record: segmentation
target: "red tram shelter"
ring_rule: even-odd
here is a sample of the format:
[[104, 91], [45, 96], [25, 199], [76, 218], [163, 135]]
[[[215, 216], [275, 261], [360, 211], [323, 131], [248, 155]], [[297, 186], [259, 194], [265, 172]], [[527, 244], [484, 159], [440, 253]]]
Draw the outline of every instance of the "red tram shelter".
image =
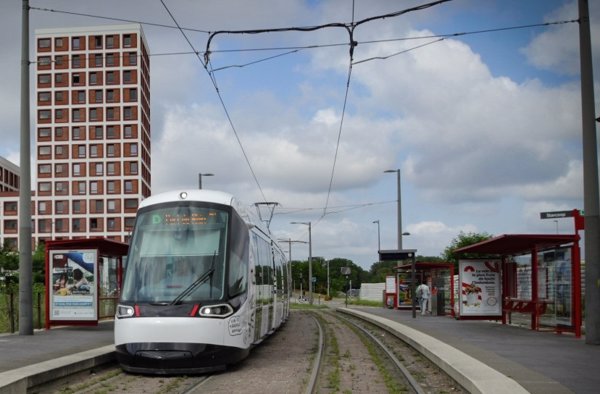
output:
[[127, 255], [129, 246], [123, 243], [103, 238], [47, 241], [46, 246], [46, 254], [45, 258], [46, 274], [45, 282], [46, 286], [46, 330], [53, 325], [96, 325], [100, 319], [114, 316], [116, 304], [119, 298], [122, 280], [123, 264], [123, 258]]
[[485, 256], [481, 258], [501, 258], [502, 324], [510, 322], [512, 313], [523, 313], [531, 315], [531, 330], [538, 330], [541, 324], [554, 327], [557, 333], [570, 331], [580, 338], [582, 321], [581, 304], [581, 260], [578, 234], [505, 234], [472, 245], [457, 249], [455, 253]]

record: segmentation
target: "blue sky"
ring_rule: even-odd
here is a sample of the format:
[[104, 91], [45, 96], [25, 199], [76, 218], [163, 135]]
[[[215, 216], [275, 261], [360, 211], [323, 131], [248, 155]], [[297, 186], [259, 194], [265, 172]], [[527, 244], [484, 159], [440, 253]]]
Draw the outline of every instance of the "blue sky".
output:
[[[384, 60], [374, 60], [352, 66], [346, 111], [342, 112], [349, 66], [348, 46], [326, 46], [349, 41], [345, 29], [251, 35], [216, 35], [211, 44], [212, 50], [319, 46], [313, 49], [212, 53], [212, 68], [244, 64], [276, 55], [282, 56], [251, 65], [226, 69], [215, 73], [221, 95], [237, 133], [237, 139], [202, 63], [194, 55], [166, 55], [192, 50], [178, 30], [143, 25], [151, 56], [153, 192], [196, 187], [199, 171], [216, 174], [204, 180], [204, 187], [227, 191], [250, 203], [265, 200], [280, 202], [270, 228], [279, 239], [307, 240], [306, 228], [288, 222], [310, 220], [313, 224], [313, 255], [327, 258], [344, 257], [368, 269], [377, 258], [377, 226], [371, 222], [380, 220], [382, 249], [396, 247], [396, 177], [382, 171], [401, 168], [403, 230], [412, 233], [404, 239], [404, 248], [416, 248], [420, 254], [438, 256], [459, 232], [518, 233], [555, 233], [557, 222], [539, 220], [539, 212], [582, 207], [581, 135], [577, 23], [452, 37]], [[383, 41], [578, 19], [576, 1], [550, 0], [454, 0], [428, 9], [364, 24], [356, 29], [354, 60], [388, 56], [435, 39]], [[322, 1], [281, 0], [243, 1], [202, 1], [164, 0], [181, 26], [209, 31], [316, 25], [352, 21], [352, 2], [348, 0]], [[0, 2], [0, 68], [6, 80], [0, 93], [0, 155], [18, 163], [18, 112], [19, 72], [20, 0]], [[31, 0], [31, 6], [166, 24], [173, 23], [159, 0], [103, 1]], [[32, 10], [31, 29], [122, 23], [107, 20]], [[354, 20], [402, 10], [425, 2], [356, 0]], [[600, 4], [591, 1], [592, 37], [599, 37]], [[204, 52], [208, 33], [187, 32], [196, 50]], [[293, 258], [306, 258], [309, 249], [303, 244], [294, 244]], [[559, 233], [573, 231], [568, 219], [558, 222]], [[329, 188], [338, 138], [340, 142], [333, 180]], [[599, 64], [599, 42], [593, 41], [595, 65]], [[251, 164], [246, 163], [238, 139]]]

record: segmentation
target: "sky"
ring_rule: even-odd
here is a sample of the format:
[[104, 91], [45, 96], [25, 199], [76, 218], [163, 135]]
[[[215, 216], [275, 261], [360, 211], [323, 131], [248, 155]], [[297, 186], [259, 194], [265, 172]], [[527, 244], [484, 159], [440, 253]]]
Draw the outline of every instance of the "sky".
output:
[[[326, 258], [346, 258], [367, 270], [377, 259], [378, 242], [383, 250], [397, 248], [397, 174], [383, 171], [400, 169], [402, 214], [403, 247], [426, 256], [439, 256], [459, 233], [573, 233], [571, 219], [540, 220], [540, 212], [583, 209], [582, 145], [578, 23], [577, 1], [561, 0], [455, 0], [397, 16], [374, 19], [356, 26], [351, 35], [356, 44], [351, 57], [349, 31], [341, 25], [408, 9], [429, 1], [345, 0], [236, 0], [103, 0], [31, 0], [30, 29], [46, 28], [124, 24], [111, 18], [141, 22], [151, 55], [152, 194], [175, 189], [198, 188], [198, 173], [214, 173], [203, 178], [203, 188], [229, 192], [245, 203], [278, 202], [269, 227], [278, 239], [308, 242], [308, 226], [291, 222], [311, 222], [312, 255]], [[0, 96], [0, 155], [19, 164], [19, 119], [21, 0], [0, 1], [0, 72], [4, 75]], [[596, 104], [599, 100], [600, 28], [600, 2], [590, 1]], [[315, 26], [329, 24], [339, 25], [308, 32], [293, 31], [246, 34], [213, 34], [210, 43], [209, 65], [203, 62], [210, 32]], [[308, 258], [307, 243], [293, 242], [292, 260]], [[530, 26], [563, 21], [568, 23]]]

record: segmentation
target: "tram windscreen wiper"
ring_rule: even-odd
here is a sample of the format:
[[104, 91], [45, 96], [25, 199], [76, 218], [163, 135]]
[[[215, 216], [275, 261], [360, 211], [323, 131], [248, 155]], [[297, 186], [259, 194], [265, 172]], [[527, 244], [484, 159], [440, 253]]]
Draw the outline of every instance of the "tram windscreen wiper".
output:
[[211, 267], [199, 277], [191, 284], [178, 295], [169, 305], [175, 305], [181, 303], [182, 300], [193, 292], [197, 287], [203, 283], [208, 279], [211, 278], [215, 270], [215, 261], [217, 253], [215, 250], [211, 263]]

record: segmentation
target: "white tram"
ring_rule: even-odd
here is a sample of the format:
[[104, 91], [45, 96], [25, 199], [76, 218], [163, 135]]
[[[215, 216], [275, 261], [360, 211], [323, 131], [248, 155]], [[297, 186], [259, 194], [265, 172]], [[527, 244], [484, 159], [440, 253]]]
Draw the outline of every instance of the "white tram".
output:
[[176, 374], [200, 373], [222, 369], [245, 358], [253, 345], [257, 344], [281, 325], [289, 316], [290, 280], [290, 266], [278, 244], [250, 211], [243, 207], [229, 194], [204, 189], [166, 193], [150, 197], [140, 204], [127, 258], [122, 290], [115, 321], [115, 342], [117, 358], [123, 369], [133, 373]]

